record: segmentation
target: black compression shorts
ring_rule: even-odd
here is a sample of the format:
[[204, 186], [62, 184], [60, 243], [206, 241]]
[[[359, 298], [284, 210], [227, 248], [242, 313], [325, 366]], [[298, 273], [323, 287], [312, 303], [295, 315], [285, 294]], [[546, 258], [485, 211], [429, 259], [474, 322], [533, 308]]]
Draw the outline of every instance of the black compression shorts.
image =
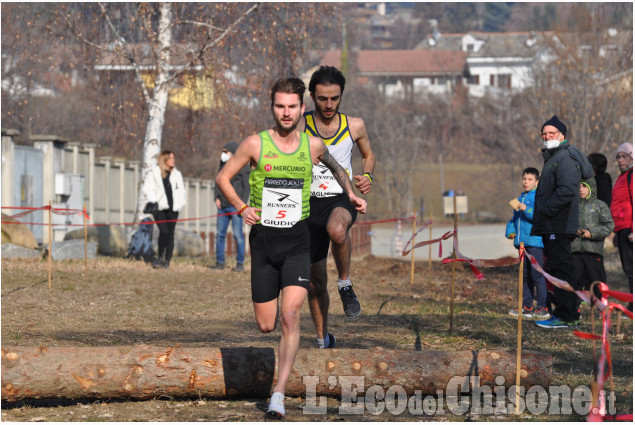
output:
[[330, 239], [326, 229], [331, 212], [337, 207], [341, 207], [350, 212], [352, 218], [351, 225], [356, 221], [357, 211], [350, 202], [346, 193], [332, 197], [317, 198], [315, 197], [310, 197], [310, 215], [308, 222], [311, 240], [311, 263], [315, 263], [327, 257], [330, 243]]
[[253, 302], [262, 303], [276, 299], [283, 288], [291, 285], [304, 287], [308, 291], [310, 279], [310, 244], [309, 233], [306, 220], [302, 220], [290, 228], [277, 228], [269, 227], [258, 224], [251, 228], [249, 239], [251, 251], [251, 278], [252, 298]]

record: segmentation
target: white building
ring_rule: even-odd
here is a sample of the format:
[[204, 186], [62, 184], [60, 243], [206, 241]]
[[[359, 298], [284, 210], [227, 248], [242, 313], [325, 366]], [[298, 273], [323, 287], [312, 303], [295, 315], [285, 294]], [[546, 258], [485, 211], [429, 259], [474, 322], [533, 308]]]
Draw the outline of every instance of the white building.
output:
[[[487, 94], [507, 94], [516, 92], [533, 86], [536, 71], [555, 60], [558, 52], [566, 51], [580, 58], [590, 55], [597, 55], [607, 63], [616, 63], [615, 56], [626, 56], [624, 52], [629, 46], [628, 39], [632, 35], [612, 29], [596, 33], [566, 34], [549, 31], [545, 32], [503, 32], [499, 33], [471, 32], [456, 34], [442, 34], [436, 31], [415, 48], [436, 51], [458, 50], [467, 53], [467, 65], [470, 75], [465, 82], [471, 96], [481, 97]], [[610, 76], [626, 70], [608, 68], [604, 71]]]
[[467, 61], [470, 76], [466, 81], [469, 94], [480, 98], [486, 94], [498, 94], [519, 91], [532, 86], [534, 81], [534, 69], [552, 60], [551, 46], [555, 44], [561, 45], [554, 32], [517, 32], [495, 33], [471, 32], [460, 34], [441, 34], [437, 32], [418, 45], [416, 49], [445, 50], [459, 50], [468, 53]]

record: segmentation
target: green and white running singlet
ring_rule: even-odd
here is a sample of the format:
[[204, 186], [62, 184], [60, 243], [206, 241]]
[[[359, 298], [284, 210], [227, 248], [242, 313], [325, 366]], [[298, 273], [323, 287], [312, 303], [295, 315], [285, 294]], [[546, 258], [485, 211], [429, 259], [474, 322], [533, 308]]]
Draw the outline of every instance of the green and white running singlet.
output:
[[288, 154], [280, 151], [270, 136], [269, 132], [266, 130], [258, 134], [261, 141], [261, 151], [259, 160], [255, 169], [251, 171], [249, 180], [253, 207], [262, 209], [260, 224], [270, 227], [289, 228], [308, 217], [310, 211], [309, 202], [312, 173], [312, 164], [308, 134], [300, 133], [300, 141], [297, 151]]

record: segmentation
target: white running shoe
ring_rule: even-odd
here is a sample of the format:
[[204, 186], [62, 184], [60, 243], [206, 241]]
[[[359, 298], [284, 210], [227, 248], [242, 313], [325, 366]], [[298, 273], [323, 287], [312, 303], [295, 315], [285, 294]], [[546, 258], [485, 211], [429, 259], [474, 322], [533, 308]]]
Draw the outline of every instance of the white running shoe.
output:
[[271, 397], [270, 403], [267, 412], [267, 416], [273, 418], [279, 419], [284, 418], [285, 414], [284, 403], [284, 394], [278, 392], [274, 392]]

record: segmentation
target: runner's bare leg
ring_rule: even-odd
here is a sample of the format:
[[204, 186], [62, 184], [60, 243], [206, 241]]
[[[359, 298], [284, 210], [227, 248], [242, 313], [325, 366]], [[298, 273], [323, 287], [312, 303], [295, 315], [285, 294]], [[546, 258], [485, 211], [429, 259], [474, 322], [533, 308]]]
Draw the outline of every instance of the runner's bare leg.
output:
[[309, 305], [311, 313], [316, 329], [318, 339], [324, 339], [328, 332], [328, 311], [330, 303], [330, 299], [327, 289], [327, 259], [325, 258], [311, 265], [311, 280], [309, 292]]
[[303, 303], [307, 295], [307, 291], [303, 287], [297, 286], [288, 286], [282, 289], [281, 298], [281, 307], [280, 320], [282, 328], [282, 336], [280, 340], [278, 355], [278, 379], [274, 391], [284, 394], [286, 389], [286, 385], [292, 369], [298, 351], [300, 338], [300, 311]]
[[349, 229], [352, 219], [350, 212], [344, 208], [338, 207], [331, 212], [327, 225], [327, 231], [332, 242], [332, 250], [338, 273], [339, 280], [346, 280], [349, 278], [351, 261], [352, 245]]

